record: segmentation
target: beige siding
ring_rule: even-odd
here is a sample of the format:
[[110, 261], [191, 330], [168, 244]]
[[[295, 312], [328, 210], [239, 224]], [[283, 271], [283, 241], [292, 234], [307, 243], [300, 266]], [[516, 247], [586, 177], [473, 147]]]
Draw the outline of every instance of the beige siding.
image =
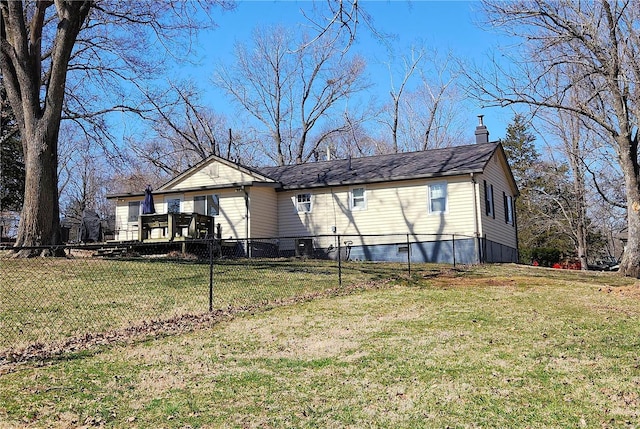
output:
[[129, 208], [128, 203], [132, 201], [139, 201], [142, 205], [142, 197], [136, 198], [119, 198], [116, 202], [115, 236], [115, 240], [122, 241], [138, 240], [138, 221], [132, 222], [128, 222], [128, 214]]
[[[434, 180], [418, 180], [388, 184], [376, 184], [364, 185], [366, 192], [366, 210], [351, 210], [350, 205], [351, 186], [312, 190], [312, 213], [296, 213], [295, 196], [306, 191], [291, 191], [278, 193], [279, 232], [281, 236], [295, 236], [325, 234], [332, 234], [334, 225], [338, 235], [360, 234], [462, 234], [471, 236], [475, 233], [473, 209], [473, 186], [469, 176]], [[448, 210], [443, 214], [428, 214], [428, 183], [447, 182]]]
[[[194, 200], [196, 196], [218, 195], [219, 199], [219, 214], [214, 217], [214, 224], [220, 224], [222, 238], [246, 238], [246, 222], [245, 195], [243, 191], [234, 189], [221, 189], [217, 190], [206, 190], [187, 192], [184, 194], [181, 206], [182, 212], [191, 213], [194, 211]], [[166, 198], [176, 198], [172, 195]]]
[[254, 238], [269, 238], [278, 236], [277, 203], [277, 197], [274, 189], [266, 187], [249, 187], [250, 199], [250, 236]]
[[[245, 195], [242, 190], [230, 189], [219, 189], [217, 190], [205, 190], [186, 192], [183, 194], [173, 194], [163, 197], [166, 199], [181, 198], [181, 212], [188, 213], [194, 212], [195, 208], [194, 203], [195, 197], [215, 194], [219, 196], [219, 214], [215, 217], [214, 224], [220, 224], [222, 234], [222, 238], [246, 238], [246, 220]], [[166, 213], [166, 204], [162, 203], [159, 207], [156, 203], [156, 208], [159, 213]]]
[[217, 185], [226, 185], [238, 183], [242, 183], [255, 180], [254, 176], [213, 159], [211, 162], [192, 172], [176, 182], [167, 187], [165, 190], [174, 190], [194, 188], [204, 186], [209, 187], [213, 187]]
[[223, 190], [219, 192], [220, 198], [220, 213], [215, 219], [215, 223], [220, 225], [223, 240], [231, 238], [236, 239], [242, 239], [247, 238], [247, 222], [245, 200], [245, 194], [242, 190]]
[[[246, 221], [245, 196], [244, 192], [233, 189], [191, 192], [183, 194], [173, 194], [164, 196], [156, 195], [155, 207], [157, 213], [167, 213], [166, 199], [181, 198], [181, 212], [192, 213], [194, 209], [194, 197], [200, 195], [215, 194], [219, 195], [219, 215], [215, 217], [215, 223], [220, 225], [223, 238], [246, 238]], [[141, 197], [136, 198], [121, 198], [116, 201], [116, 240], [138, 240], [138, 222], [128, 222], [128, 201], [142, 201]]]
[[[514, 197], [515, 189], [512, 188], [506, 174], [506, 162], [498, 151], [489, 162], [483, 174], [478, 176], [478, 185], [480, 196], [480, 217], [481, 221], [480, 234], [490, 240], [513, 248], [517, 248], [516, 237], [516, 227], [505, 222], [505, 206], [503, 198], [503, 193], [508, 196]], [[485, 180], [488, 185], [493, 185], [494, 210], [496, 216], [486, 216], [486, 210], [484, 184]]]

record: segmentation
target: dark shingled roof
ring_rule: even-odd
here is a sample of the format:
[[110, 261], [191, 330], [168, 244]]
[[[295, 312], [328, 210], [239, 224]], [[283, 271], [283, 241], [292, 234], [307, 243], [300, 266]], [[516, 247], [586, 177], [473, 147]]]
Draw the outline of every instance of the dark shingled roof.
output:
[[391, 154], [358, 158], [354, 158], [350, 160], [335, 160], [295, 165], [257, 168], [258, 172], [280, 183], [283, 189], [295, 189], [369, 183], [448, 176], [482, 172], [499, 144], [495, 142], [452, 147], [416, 152]]

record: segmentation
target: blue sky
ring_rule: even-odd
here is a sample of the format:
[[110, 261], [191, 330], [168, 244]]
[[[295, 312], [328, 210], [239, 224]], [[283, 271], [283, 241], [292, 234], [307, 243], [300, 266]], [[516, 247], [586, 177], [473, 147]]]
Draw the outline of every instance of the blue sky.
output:
[[[389, 44], [401, 53], [420, 40], [427, 47], [436, 48], [441, 52], [451, 51], [455, 55], [480, 64], [487, 61], [489, 52], [496, 50], [502, 40], [498, 34], [480, 29], [479, 1], [364, 1], [359, 3], [372, 16], [376, 30], [392, 36]], [[201, 66], [190, 68], [190, 75], [202, 88], [209, 88], [205, 96], [207, 104], [215, 110], [223, 112], [231, 110], [227, 99], [210, 86], [209, 81], [214, 65], [232, 61], [232, 54], [235, 41], [248, 41], [252, 31], [258, 25], [283, 24], [287, 26], [299, 26], [302, 30], [308, 25], [300, 9], [309, 10], [315, 5], [310, 1], [271, 1], [240, 1], [235, 10], [219, 14], [215, 19], [218, 25], [216, 29], [202, 33], [200, 39]], [[356, 43], [351, 49], [367, 58], [369, 75], [375, 84], [372, 91], [385, 98], [389, 92], [389, 73], [383, 61], [388, 60], [387, 48], [370, 34], [366, 28], [360, 28]], [[483, 109], [469, 101], [466, 107], [469, 111], [468, 128], [471, 137], [477, 122], [477, 114], [485, 114], [485, 123], [490, 131], [492, 140], [504, 137], [506, 127], [513, 115], [510, 109]], [[316, 0], [316, 6], [324, 6], [324, 0]]]

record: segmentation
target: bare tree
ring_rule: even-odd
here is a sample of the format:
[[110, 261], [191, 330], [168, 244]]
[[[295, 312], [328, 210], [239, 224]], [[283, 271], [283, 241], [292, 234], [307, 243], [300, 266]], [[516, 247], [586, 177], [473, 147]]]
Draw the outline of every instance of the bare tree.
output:
[[401, 101], [405, 92], [406, 87], [409, 81], [416, 71], [420, 66], [422, 61], [426, 54], [425, 49], [411, 49], [410, 56], [401, 58], [403, 72], [400, 78], [400, 81], [396, 89], [391, 63], [388, 64], [390, 75], [390, 96], [392, 100], [391, 105], [389, 109], [391, 117], [388, 124], [391, 132], [393, 151], [399, 153], [398, 134], [400, 126], [401, 110]]
[[[368, 113], [364, 112], [364, 116], [353, 117], [351, 112], [345, 112], [343, 116], [334, 120], [343, 124], [343, 130], [336, 133], [332, 133], [329, 137], [325, 138], [323, 143], [314, 154], [314, 161], [334, 159], [346, 159], [350, 157], [355, 157], [368, 156], [383, 153], [389, 153], [389, 148], [386, 142], [382, 142], [377, 140], [369, 133], [369, 129], [363, 125], [369, 120]], [[327, 129], [332, 129], [338, 128], [330, 122], [324, 125]]]
[[312, 44], [294, 39], [291, 33], [281, 27], [255, 30], [252, 47], [242, 44], [236, 45], [235, 64], [231, 66], [222, 66], [215, 71], [214, 81], [248, 113], [266, 128], [272, 146], [264, 148], [265, 154], [279, 165], [307, 162], [326, 138], [345, 129], [344, 123], [332, 128], [323, 128], [319, 126], [340, 103], [366, 87], [362, 80], [365, 64], [363, 59], [356, 56], [348, 58], [342, 55], [333, 44], [322, 38], [315, 40]]
[[315, 36], [305, 41], [299, 48], [305, 48], [313, 44], [322, 39], [327, 39], [330, 44], [335, 45], [340, 42], [343, 43], [343, 52], [346, 52], [356, 39], [359, 28], [364, 27], [367, 29], [377, 38], [384, 41], [385, 37], [379, 33], [374, 24], [373, 18], [362, 8], [361, 3], [357, 0], [328, 0], [325, 5], [329, 11], [323, 9], [318, 11], [316, 6], [322, 3], [314, 3], [314, 7], [312, 12], [307, 12], [301, 9], [301, 12], [311, 26], [312, 32]]
[[[58, 151], [58, 138], [62, 117], [69, 118], [87, 127], [93, 125], [106, 136], [102, 114], [115, 109], [129, 109], [135, 111], [140, 107], [121, 102], [111, 103], [107, 96], [113, 88], [112, 83], [144, 76], [162, 61], [163, 57], [153, 56], [155, 41], [164, 42], [164, 47], [185, 40], [199, 24], [194, 20], [200, 15], [193, 12], [203, 6], [207, 9], [218, 2], [141, 1], [123, 2], [114, 0], [92, 1], [45, 0], [31, 1], [1, 0], [0, 5], [0, 66], [9, 101], [15, 114], [22, 139], [26, 171], [24, 201], [16, 246], [33, 246], [59, 243], [59, 207], [57, 183]], [[21, 252], [27, 256], [31, 251]]]
[[455, 88], [459, 76], [452, 63], [450, 54], [442, 58], [435, 49], [431, 50], [423, 48], [412, 48], [409, 55], [400, 58], [401, 64], [397, 87], [395, 83], [393, 64], [389, 63], [391, 86], [390, 95], [391, 101], [387, 107], [383, 122], [391, 133], [393, 152], [422, 150], [448, 146], [461, 139], [462, 129], [458, 119], [461, 114], [459, 107], [461, 98]]
[[[637, 61], [640, 50], [640, 35], [637, 24], [640, 19], [640, 5], [633, 1], [576, 2], [569, 0], [551, 1], [541, 0], [500, 2], [488, 0], [483, 3], [490, 23], [523, 40], [522, 50], [512, 49], [522, 54], [508, 71], [496, 63], [496, 73], [468, 74], [473, 81], [477, 96], [483, 101], [500, 105], [525, 104], [535, 109], [549, 109], [576, 113], [587, 124], [607, 136], [607, 143], [614, 151], [624, 178], [627, 204], [628, 243], [619, 268], [623, 275], [640, 277], [640, 165], [638, 159], [638, 129], [640, 113], [640, 68]], [[585, 95], [577, 100], [566, 95], [572, 92]]]
[[174, 176], [212, 155], [220, 156], [227, 159], [239, 157], [242, 153], [243, 134], [234, 133], [225, 116], [217, 114], [207, 107], [199, 103], [197, 90], [191, 86], [170, 84], [170, 91], [174, 99], [169, 107], [159, 104], [155, 97], [149, 97], [147, 102], [155, 108], [154, 113], [149, 115], [151, 122], [151, 132], [146, 134], [130, 145], [136, 157], [153, 165], [159, 169], [160, 175]]
[[457, 76], [450, 70], [446, 70], [446, 62], [441, 62], [433, 65], [437, 68], [437, 75], [432, 79], [423, 75], [419, 87], [407, 99], [407, 117], [405, 121], [405, 144], [406, 150], [425, 150], [451, 146], [462, 141], [466, 130], [466, 123], [460, 119], [467, 114], [460, 109], [462, 97], [456, 88]]
[[[579, 116], [572, 112], [562, 111], [557, 111], [541, 115], [544, 124], [541, 129], [544, 133], [545, 139], [556, 138], [559, 144], [552, 146], [549, 153], [554, 162], [560, 164], [568, 163], [569, 171], [567, 180], [557, 179], [558, 182], [567, 182], [563, 195], [552, 196], [554, 200], [559, 206], [558, 214], [561, 218], [554, 220], [564, 227], [565, 233], [570, 237], [575, 246], [583, 270], [588, 269], [588, 235], [590, 224], [587, 214], [587, 196], [585, 162], [586, 164], [586, 145], [590, 140], [588, 136], [589, 131]], [[560, 160], [554, 154], [560, 155]]]

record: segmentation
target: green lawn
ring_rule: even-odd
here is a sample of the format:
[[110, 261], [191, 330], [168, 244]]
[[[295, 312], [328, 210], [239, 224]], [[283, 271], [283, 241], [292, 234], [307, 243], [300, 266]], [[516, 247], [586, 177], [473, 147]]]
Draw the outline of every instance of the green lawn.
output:
[[357, 428], [492, 427], [499, 428], [638, 427], [640, 423], [640, 287], [633, 281], [606, 274], [586, 274], [507, 265], [437, 270], [425, 266], [410, 280], [354, 290], [353, 294], [324, 297], [287, 306], [270, 307], [266, 312], [237, 313], [236, 317], [190, 333], [129, 344], [119, 344], [65, 356], [45, 363], [21, 364], [0, 376], [0, 426], [31, 427], [103, 426], [107, 427], [308, 428], [344, 427]]
[[[151, 259], [117, 260], [89, 258], [66, 259], [62, 258], [0, 259], [0, 351], [19, 348], [35, 343], [47, 344], [94, 332], [102, 332], [134, 326], [146, 321], [163, 320], [186, 314], [199, 314], [209, 311], [209, 264], [196, 261]], [[215, 261], [213, 282], [213, 308], [217, 309], [269, 303], [338, 287], [339, 283], [337, 263], [332, 261], [277, 259], [263, 259]], [[402, 266], [385, 264], [346, 264], [343, 272], [344, 284], [403, 274]]]

